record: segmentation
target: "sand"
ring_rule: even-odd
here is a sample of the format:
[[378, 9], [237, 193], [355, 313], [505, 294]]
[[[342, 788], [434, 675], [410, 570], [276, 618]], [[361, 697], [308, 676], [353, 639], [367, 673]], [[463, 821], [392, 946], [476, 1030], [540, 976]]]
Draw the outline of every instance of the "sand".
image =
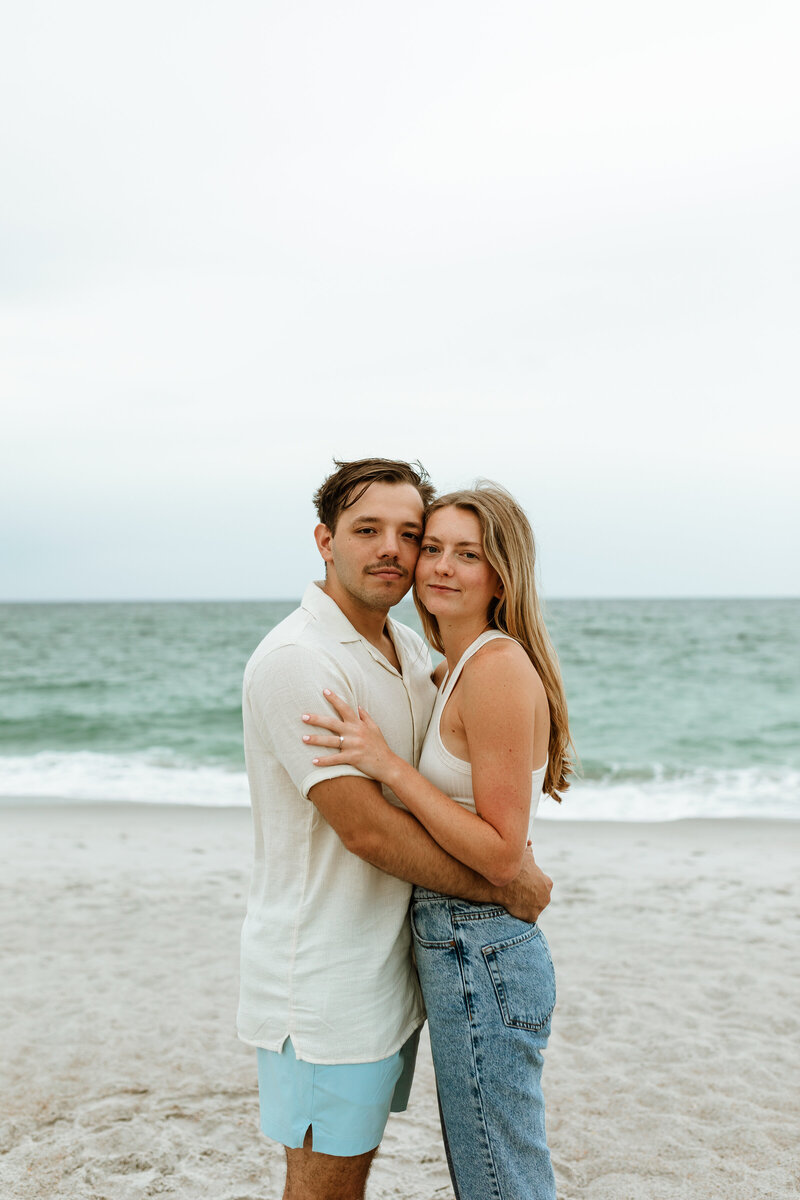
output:
[[[0, 971], [2, 1102], [0, 1113], [0, 1197], [128, 1200], [155, 1197], [267, 1200], [282, 1193], [283, 1153], [258, 1132], [254, 1052], [235, 1039], [238, 939], [249, 873], [250, 829], [247, 810], [110, 804], [83, 806], [24, 803], [0, 805]], [[796, 878], [800, 822], [694, 821], [659, 824], [538, 822], [536, 855], [557, 881], [552, 904], [542, 918], [555, 961], [560, 993], [543, 1080], [559, 1200], [751, 1200], [796, 1197], [800, 1192], [796, 1145], [800, 1128], [800, 948]], [[452, 1196], [438, 1130], [429, 1051], [424, 1044], [408, 1114], [393, 1117], [370, 1179], [368, 1199], [443, 1200]]]

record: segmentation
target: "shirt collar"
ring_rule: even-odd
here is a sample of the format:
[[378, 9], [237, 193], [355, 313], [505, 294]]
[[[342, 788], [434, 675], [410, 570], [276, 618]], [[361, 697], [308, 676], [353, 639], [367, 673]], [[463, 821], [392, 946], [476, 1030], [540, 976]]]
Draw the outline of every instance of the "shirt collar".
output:
[[344, 643], [362, 640], [361, 636], [349, 621], [334, 600], [322, 590], [322, 582], [312, 582], [306, 589], [300, 606], [310, 613], [324, 628], [326, 633], [337, 640]]
[[[321, 582], [312, 582], [306, 589], [300, 606], [319, 622], [326, 634], [342, 643], [348, 643], [361, 641], [375, 661], [397, 675], [395, 669], [374, 646], [355, 629], [333, 599], [323, 591]], [[404, 648], [396, 631], [396, 624], [387, 617], [387, 622], [401, 665], [404, 666]]]

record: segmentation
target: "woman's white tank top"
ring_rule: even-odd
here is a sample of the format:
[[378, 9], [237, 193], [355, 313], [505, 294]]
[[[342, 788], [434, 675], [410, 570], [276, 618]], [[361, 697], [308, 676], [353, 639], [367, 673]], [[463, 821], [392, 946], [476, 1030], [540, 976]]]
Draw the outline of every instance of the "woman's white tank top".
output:
[[[471, 764], [451, 754], [443, 744], [440, 731], [440, 722], [443, 711], [465, 664], [473, 654], [489, 641], [500, 638], [514, 639], [497, 630], [488, 630], [483, 633], [466, 649], [453, 670], [443, 681], [439, 689], [421, 753], [418, 769], [423, 776], [459, 804], [472, 811], [476, 811], [473, 792]], [[532, 789], [529, 831], [537, 808], [547, 767], [547, 759], [543, 766], [532, 772]]]

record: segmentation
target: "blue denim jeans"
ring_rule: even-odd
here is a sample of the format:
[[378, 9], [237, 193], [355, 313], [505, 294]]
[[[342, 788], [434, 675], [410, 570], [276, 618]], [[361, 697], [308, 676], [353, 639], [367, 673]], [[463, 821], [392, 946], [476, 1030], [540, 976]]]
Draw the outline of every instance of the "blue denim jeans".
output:
[[416, 887], [410, 910], [417, 964], [428, 1015], [444, 1140], [456, 1200], [556, 1200], [555, 1182], [546, 1139], [541, 1073], [555, 999], [555, 975], [547, 943], [538, 926], [524, 923], [496, 905], [476, 904]]

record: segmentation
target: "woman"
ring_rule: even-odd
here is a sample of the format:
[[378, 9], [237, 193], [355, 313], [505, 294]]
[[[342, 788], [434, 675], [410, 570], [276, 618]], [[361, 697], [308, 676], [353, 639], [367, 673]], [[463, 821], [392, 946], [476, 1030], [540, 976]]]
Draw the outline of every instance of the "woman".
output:
[[[417, 771], [390, 751], [376, 725], [362, 709], [356, 715], [334, 694], [328, 696], [340, 718], [312, 718], [333, 735], [311, 735], [311, 744], [342, 747], [340, 753], [319, 763], [348, 762], [387, 785], [446, 851], [500, 886], [519, 872], [541, 790], [555, 796], [568, 787], [570, 737], [561, 673], [540, 612], [534, 582], [534, 538], [524, 512], [504, 489], [488, 484], [440, 497], [428, 511], [415, 578], [415, 600], [428, 640], [446, 656], [434, 678], [440, 687]], [[555, 999], [555, 978], [546, 940], [536, 925], [526, 925], [496, 905], [476, 904], [415, 887], [411, 913], [417, 963], [428, 1015], [445, 1145], [457, 1200], [555, 1200], [555, 1186], [545, 1132], [541, 1052], [547, 1042]]]

